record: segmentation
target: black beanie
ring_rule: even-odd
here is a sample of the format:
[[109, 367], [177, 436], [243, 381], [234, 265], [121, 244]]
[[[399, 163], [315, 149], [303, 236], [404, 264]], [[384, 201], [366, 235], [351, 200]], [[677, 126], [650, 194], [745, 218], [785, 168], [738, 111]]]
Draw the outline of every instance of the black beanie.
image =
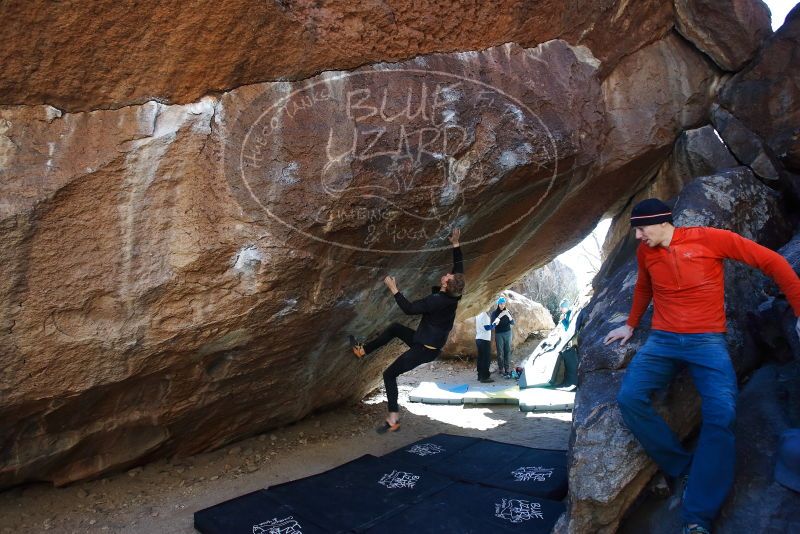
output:
[[654, 198], [650, 198], [642, 201], [635, 205], [631, 214], [631, 226], [633, 227], [657, 224], [664, 222], [673, 223], [672, 211], [665, 203], [658, 199]]

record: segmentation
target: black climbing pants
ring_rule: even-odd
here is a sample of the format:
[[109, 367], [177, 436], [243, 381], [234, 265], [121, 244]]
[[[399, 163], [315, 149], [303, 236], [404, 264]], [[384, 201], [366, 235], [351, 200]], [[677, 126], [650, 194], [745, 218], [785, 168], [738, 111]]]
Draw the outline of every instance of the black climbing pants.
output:
[[411, 370], [422, 364], [432, 361], [439, 355], [441, 349], [432, 349], [413, 342], [414, 330], [399, 323], [392, 323], [377, 337], [363, 346], [367, 354], [371, 353], [387, 344], [395, 338], [401, 339], [410, 348], [402, 354], [384, 371], [383, 376], [387, 397], [389, 412], [399, 412], [398, 397], [397, 377], [402, 374]]
[[477, 362], [477, 374], [479, 380], [484, 380], [490, 378], [490, 371], [489, 373], [491, 354], [491, 341], [483, 339], [476, 339], [477, 351], [478, 351]]

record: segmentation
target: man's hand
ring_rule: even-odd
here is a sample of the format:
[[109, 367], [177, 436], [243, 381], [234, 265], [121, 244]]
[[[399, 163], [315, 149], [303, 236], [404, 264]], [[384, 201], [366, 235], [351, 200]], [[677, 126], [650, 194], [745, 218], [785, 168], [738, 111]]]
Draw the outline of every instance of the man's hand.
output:
[[496, 326], [498, 325], [500, 321], [500, 317], [499, 316], [491, 323]]
[[620, 345], [624, 346], [628, 340], [632, 337], [634, 330], [628, 323], [609, 332], [604, 339], [604, 344], [607, 345], [612, 342], [616, 340], [621, 340]]
[[390, 276], [387, 275], [384, 279], [384, 283], [393, 295], [394, 295], [399, 291], [394, 277]]
[[454, 227], [451, 234], [448, 238], [454, 248], [459, 246], [460, 230], [460, 228], [456, 227]]

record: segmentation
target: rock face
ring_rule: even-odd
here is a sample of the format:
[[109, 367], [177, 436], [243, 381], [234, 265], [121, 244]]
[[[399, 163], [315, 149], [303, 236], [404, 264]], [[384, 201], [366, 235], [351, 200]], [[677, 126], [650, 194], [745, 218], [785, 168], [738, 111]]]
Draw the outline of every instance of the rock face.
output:
[[771, 23], [769, 10], [763, 2], [751, 0], [675, 0], [674, 4], [678, 31], [699, 49], [708, 54], [719, 67], [728, 71], [737, 71], [755, 56], [765, 39], [771, 35]]
[[[655, 147], [661, 149], [662, 156], [675, 139], [675, 126], [682, 122], [686, 128], [705, 122], [708, 108], [694, 98], [699, 96], [694, 88], [702, 87], [709, 92], [715, 90], [717, 78], [708, 62], [678, 36], [672, 34], [622, 61], [619, 65], [603, 82], [602, 90], [608, 104], [610, 129], [607, 149], [603, 154], [601, 166], [611, 168], [629, 164], [631, 154], [643, 156], [652, 152]], [[657, 168], [661, 161], [654, 165], [646, 158], [636, 158]], [[672, 75], [666, 75], [669, 70]]]
[[[580, 363], [579, 368], [580, 385], [574, 415], [570, 475], [570, 510], [560, 527], [563, 532], [614, 532], [627, 508], [632, 504], [655, 471], [655, 467], [623, 424], [615, 400], [626, 366], [647, 337], [651, 312], [646, 314], [640, 327], [625, 347], [617, 345], [605, 346], [602, 341], [607, 332], [627, 320], [637, 273], [635, 256], [629, 256], [627, 262], [616, 261], [621, 267], [596, 284], [600, 290], [582, 313], [585, 325], [579, 336]], [[678, 227], [704, 225], [730, 229], [774, 249], [791, 237], [791, 227], [783, 215], [780, 195], [757, 180], [747, 168], [738, 167], [728, 171], [694, 180], [681, 191], [674, 210]], [[726, 311], [728, 319], [728, 345], [737, 372], [742, 376], [760, 365], [762, 356], [756, 348], [756, 335], [751, 329], [759, 305], [768, 299], [763, 276], [748, 267], [730, 261], [726, 266]], [[682, 436], [686, 436], [699, 423], [699, 400], [686, 373], [682, 373], [661, 401], [669, 424]]]
[[780, 176], [780, 164], [769, 147], [737, 118], [720, 106], [715, 105], [712, 111], [712, 121], [716, 130], [739, 161], [750, 168], [760, 178], [771, 181], [778, 180]]
[[729, 80], [721, 91], [719, 101], [720, 105], [740, 120], [753, 132], [759, 136], [788, 169], [795, 173], [800, 173], [800, 7], [796, 6], [787, 16], [783, 26], [768, 40], [760, 54], [749, 66]]
[[[507, 300], [507, 307], [514, 318], [515, 323], [512, 327], [512, 350], [519, 346], [532, 334], [550, 331], [555, 326], [549, 311], [541, 304], [511, 290], [506, 290], [501, 293]], [[456, 323], [443, 350], [443, 354], [477, 356], [477, 349], [475, 341], [475, 324], [474, 317], [468, 317]], [[517, 362], [524, 356], [519, 354], [512, 354], [512, 361]], [[490, 314], [496, 308], [492, 306], [486, 310]], [[493, 339], [492, 348], [492, 354], [496, 353]]]
[[578, 11], [554, 1], [532, 9], [503, 4], [464, 10], [461, 2], [440, 6], [241, 1], [200, 9], [160, 4], [129, 11], [111, 3], [70, 4], [3, 2], [3, 72], [0, 97], [0, 488], [38, 479], [63, 484], [162, 456], [205, 451], [361, 395], [377, 384], [382, 369], [394, 355], [392, 348], [355, 363], [345, 348], [346, 333], [368, 337], [401, 316], [380, 280], [391, 272], [409, 298], [421, 297], [451, 265], [445, 237], [452, 225], [462, 226], [468, 286], [459, 312], [467, 318], [499, 290], [580, 240], [605, 213], [616, 213], [662, 164], [681, 131], [706, 124], [721, 71], [675, 32], [670, 2], [590, 3]]
[[574, 45], [587, 45], [610, 69], [623, 56], [665, 36], [673, 24], [671, 2], [644, 0], [619, 6], [601, 1], [582, 3], [579, 10], [566, 3], [551, 0], [532, 6], [508, 1], [465, 5], [460, 2], [366, 2], [290, 0], [271, 1], [235, 0], [223, 4], [207, 1], [192, 5], [148, 0], [131, 9], [109, 0], [92, 3], [11, 0], [0, 5], [0, 16], [5, 22], [0, 29], [0, 40], [7, 44], [0, 52], [4, 73], [0, 86], [0, 101], [4, 104], [48, 104], [71, 111], [118, 107], [152, 101], [183, 103], [199, 100], [202, 96], [257, 82], [304, 79], [326, 70], [352, 69], [370, 63], [402, 60], [429, 53], [484, 49], [514, 41], [528, 48], [560, 37]]
[[707, 125], [700, 128], [683, 132], [676, 142], [672, 155], [665, 165], [663, 173], [672, 178], [671, 182], [675, 182], [682, 177], [689, 180], [697, 177], [710, 175], [723, 170], [738, 166], [737, 161], [720, 139], [711, 126]]

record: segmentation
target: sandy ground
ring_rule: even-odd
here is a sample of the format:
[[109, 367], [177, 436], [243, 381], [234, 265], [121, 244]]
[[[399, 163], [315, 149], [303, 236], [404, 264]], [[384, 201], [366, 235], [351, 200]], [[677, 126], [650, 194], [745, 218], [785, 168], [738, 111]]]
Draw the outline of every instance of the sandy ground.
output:
[[[400, 432], [379, 435], [373, 430], [386, 414], [385, 396], [381, 390], [361, 402], [309, 417], [295, 424], [272, 431], [206, 454], [160, 461], [103, 479], [57, 488], [43, 484], [28, 485], [0, 493], [0, 533], [52, 531], [62, 533], [110, 532], [119, 533], [194, 533], [193, 512], [257, 489], [322, 472], [365, 454], [381, 455], [429, 435], [444, 433], [484, 437], [504, 442], [551, 449], [566, 449], [570, 430], [571, 413], [522, 413], [513, 405], [492, 405], [484, 407], [440, 406], [408, 403], [408, 392], [424, 379], [454, 384], [468, 383], [477, 386], [473, 361], [441, 360], [421, 367], [401, 377], [399, 382], [402, 424]], [[532, 340], [516, 350], [515, 354], [526, 354], [535, 347]], [[498, 382], [514, 383], [492, 374]]]

